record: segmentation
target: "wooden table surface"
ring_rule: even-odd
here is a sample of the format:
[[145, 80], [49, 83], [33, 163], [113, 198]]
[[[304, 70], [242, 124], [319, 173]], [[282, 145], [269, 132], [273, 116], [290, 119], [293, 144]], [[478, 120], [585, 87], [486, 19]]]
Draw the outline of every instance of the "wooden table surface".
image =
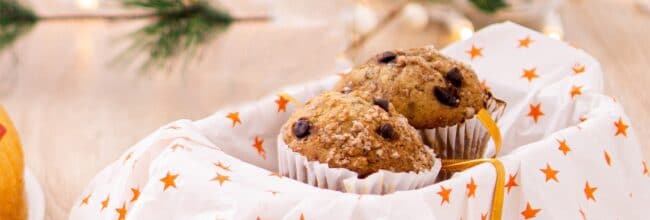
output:
[[[202, 59], [182, 73], [169, 74], [163, 73], [145, 75], [121, 70], [107, 64], [117, 52], [111, 43], [118, 37], [146, 22], [65, 21], [39, 24], [25, 37], [0, 55], [0, 100], [12, 115], [23, 140], [27, 164], [42, 185], [46, 198], [46, 219], [66, 219], [79, 194], [97, 172], [114, 160], [127, 148], [159, 126], [180, 118], [199, 119], [224, 106], [254, 100], [280, 87], [322, 77], [335, 71], [337, 64], [336, 58], [346, 46], [349, 36], [330, 25], [317, 24], [309, 25], [269, 23], [236, 24], [217, 39], [207, 45]], [[644, 156], [650, 159], [650, 117], [648, 111], [650, 96], [646, 90], [650, 76], [650, 14], [641, 13], [634, 5], [632, 0], [568, 0], [559, 7], [567, 40], [596, 57], [601, 63], [605, 72], [607, 93], [614, 96], [622, 103], [631, 119], [633, 128], [644, 147]], [[393, 22], [353, 53], [353, 61], [363, 60], [370, 54], [392, 48], [410, 47], [431, 44], [442, 47], [450, 42], [448, 35], [439, 25], [433, 25], [425, 31], [403, 31], [400, 24]]]

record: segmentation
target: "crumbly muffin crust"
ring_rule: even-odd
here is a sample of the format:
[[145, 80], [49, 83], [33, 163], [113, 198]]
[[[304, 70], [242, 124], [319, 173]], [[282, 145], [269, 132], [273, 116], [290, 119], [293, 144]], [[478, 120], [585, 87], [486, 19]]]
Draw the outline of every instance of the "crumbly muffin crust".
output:
[[384, 100], [367, 101], [353, 95], [330, 91], [313, 98], [294, 113], [282, 128], [283, 140], [292, 150], [301, 154], [311, 161], [318, 161], [322, 163], [327, 163], [330, 167], [345, 168], [358, 173], [359, 177], [365, 177], [381, 169], [396, 172], [424, 171], [430, 169], [433, 164], [432, 154], [422, 142], [421, 138], [417, 131], [409, 125], [407, 119], [400, 115], [390, 103], [386, 105]]
[[353, 69], [338, 82], [334, 90], [359, 96], [367, 100], [375, 98], [381, 98], [389, 100], [395, 107], [398, 112], [404, 115], [416, 129], [426, 129], [449, 126], [461, 123], [475, 115], [485, 104], [489, 95], [481, 85], [475, 73], [470, 67], [441, 54], [432, 47], [426, 47], [404, 50], [386, 51], [370, 59], [365, 63]]

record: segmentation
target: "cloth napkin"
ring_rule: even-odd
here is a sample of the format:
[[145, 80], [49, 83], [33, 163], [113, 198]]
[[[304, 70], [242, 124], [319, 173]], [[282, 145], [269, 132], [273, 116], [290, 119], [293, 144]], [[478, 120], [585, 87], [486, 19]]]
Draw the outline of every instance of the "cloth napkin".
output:
[[[277, 174], [277, 159], [275, 142], [281, 126], [297, 106], [280, 96], [273, 94], [255, 102], [223, 110], [199, 121], [179, 120], [162, 127], [136, 144], [98, 174], [85, 189], [71, 209], [70, 219], [378, 219], [488, 219], [495, 183], [495, 169], [489, 164], [482, 164], [454, 175], [451, 179], [416, 190], [398, 192], [383, 196], [350, 194], [315, 188]], [[613, 98], [603, 95], [603, 76], [598, 62], [580, 49], [512, 23], [503, 23], [486, 27], [471, 38], [445, 48], [443, 53], [472, 65], [479, 77], [495, 96], [509, 102], [506, 112], [498, 124], [503, 135], [504, 147], [498, 158], [504, 164], [506, 172], [503, 219], [643, 219], [650, 215], [650, 176], [646, 162], [642, 160], [641, 148], [631, 127], [632, 122]], [[303, 102], [329, 88], [340, 78], [336, 75], [324, 79], [280, 90]]]

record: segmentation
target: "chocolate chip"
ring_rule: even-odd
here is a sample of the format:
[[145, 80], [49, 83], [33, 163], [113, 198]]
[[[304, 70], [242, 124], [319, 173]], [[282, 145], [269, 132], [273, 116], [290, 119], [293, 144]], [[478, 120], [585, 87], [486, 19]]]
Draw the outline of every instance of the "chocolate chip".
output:
[[445, 77], [450, 83], [456, 87], [461, 87], [463, 81], [463, 77], [460, 71], [457, 67], [455, 67], [450, 70], [449, 70], [445, 76]]
[[453, 107], [458, 107], [460, 102], [458, 91], [456, 88], [452, 87], [445, 88], [437, 86], [434, 89], [434, 94], [438, 101], [448, 106]]
[[388, 112], [389, 106], [389, 101], [385, 99], [378, 98], [374, 98], [373, 100], [373, 104], [378, 106], [382, 108], [383, 109]]
[[393, 127], [389, 124], [382, 124], [377, 130], [377, 131], [383, 138], [388, 139], [390, 140], [395, 138], [395, 135]]
[[293, 126], [293, 132], [296, 137], [300, 139], [301, 138], [303, 138], [309, 135], [310, 134], [310, 130], [311, 124], [306, 118], [300, 118]]
[[392, 62], [396, 59], [397, 56], [398, 55], [393, 52], [389, 51], [385, 51], [387, 52], [383, 52], [378, 58], [378, 62], [386, 64]]

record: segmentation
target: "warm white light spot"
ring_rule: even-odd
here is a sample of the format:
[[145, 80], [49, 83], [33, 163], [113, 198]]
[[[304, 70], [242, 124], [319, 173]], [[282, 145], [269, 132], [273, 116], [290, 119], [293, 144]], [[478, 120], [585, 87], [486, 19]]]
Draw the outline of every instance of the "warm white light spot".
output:
[[414, 29], [419, 30], [423, 29], [428, 26], [429, 21], [429, 17], [427, 9], [425, 7], [418, 3], [411, 2], [406, 5], [403, 9], [401, 13], [404, 20], [407, 25]]
[[559, 40], [562, 40], [564, 36], [563, 26], [562, 25], [561, 20], [557, 12], [552, 12], [547, 15], [547, 16], [544, 22], [544, 27], [543, 25], [542, 31], [545, 35], [551, 38]]
[[563, 39], [562, 38], [560, 34], [558, 33], [547, 33], [547, 36], [554, 39], [559, 40]]
[[98, 6], [98, 0], [76, 0], [77, 4], [77, 5], [80, 9], [87, 10], [93, 10], [97, 8]]
[[474, 32], [473, 28], [467, 27], [462, 27], [460, 31], [460, 39], [463, 40], [470, 38], [473, 34]]
[[378, 24], [378, 20], [377, 15], [373, 9], [368, 6], [360, 3], [355, 6], [354, 13], [354, 27], [356, 31], [360, 34], [365, 34], [373, 30]]
[[563, 36], [563, 30], [557, 27], [550, 26], [546, 26], [543, 30], [544, 34], [549, 37], [558, 40], [562, 40]]
[[474, 27], [472, 23], [468, 20], [463, 17], [457, 16], [452, 18], [448, 18], [447, 22], [451, 32], [454, 40], [464, 40], [469, 38], [473, 36], [474, 32]]

